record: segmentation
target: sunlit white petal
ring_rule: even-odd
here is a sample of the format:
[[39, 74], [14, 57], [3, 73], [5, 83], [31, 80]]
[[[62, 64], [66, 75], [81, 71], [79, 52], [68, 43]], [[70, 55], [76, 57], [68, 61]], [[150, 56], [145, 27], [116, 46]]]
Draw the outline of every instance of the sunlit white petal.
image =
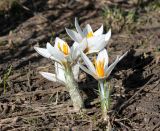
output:
[[89, 49], [88, 55], [90, 53], [97, 52], [105, 48], [108, 43], [111, 36], [111, 30], [110, 30], [106, 33], [108, 34], [104, 34], [99, 36], [95, 36], [88, 39], [87, 38], [88, 42], [88, 44], [90, 51]]
[[92, 71], [90, 72], [96, 73], [96, 72], [95, 68], [93, 64], [85, 54], [81, 51], [81, 56], [88, 69]]
[[58, 44], [63, 45], [65, 42], [66, 44], [66, 42], [58, 37], [56, 37], [55, 42], [54, 48], [55, 47], [56, 49], [60, 49], [58, 47]]
[[[66, 57], [70, 55], [70, 48], [69, 45], [63, 40], [58, 37], [56, 37], [56, 39], [55, 39], [55, 45], [53, 46], [59, 51]], [[65, 47], [66, 49], [63, 48]], [[67, 49], [67, 50], [66, 50]], [[65, 55], [66, 54], [66, 55]]]
[[118, 63], [118, 62], [124, 58], [127, 54], [129, 52], [125, 52], [127, 53], [124, 53], [121, 57], [117, 56], [116, 61], [115, 59], [114, 63], [112, 63], [109, 67], [105, 69], [105, 73], [108, 77], [109, 76], [114, 68]]
[[56, 75], [51, 73], [45, 72], [39, 72], [43, 77], [50, 81], [56, 82], [57, 81], [56, 76]]
[[51, 73], [45, 72], [39, 72], [43, 77], [50, 81], [56, 82], [60, 82], [60, 83], [64, 84], [64, 82], [58, 79], [57, 79], [56, 75]]
[[71, 54], [72, 60], [76, 60], [80, 54], [79, 47], [80, 49], [80, 44], [76, 42], [75, 41], [71, 48]]
[[87, 38], [84, 38], [81, 42], [80, 44], [79, 42], [79, 46], [80, 50], [84, 51], [88, 46], [88, 43]]
[[115, 59], [114, 63], [113, 63], [107, 68], [106, 66], [105, 71], [105, 75], [108, 77], [111, 73], [112, 71], [115, 67], [119, 61], [119, 56], [117, 56], [116, 61]]
[[111, 29], [108, 29], [110, 30], [106, 33], [108, 34], [105, 34], [105, 40], [107, 43], [110, 39], [111, 35]]
[[38, 53], [44, 57], [49, 58], [50, 58], [51, 54], [49, 53], [47, 49], [43, 48], [35, 47], [34, 48]]
[[106, 49], [102, 49], [104, 50], [100, 51], [97, 57], [97, 61], [105, 60], [104, 61], [104, 67], [106, 67], [107, 66], [108, 68], [108, 61], [109, 57], [108, 59], [108, 54]]
[[58, 79], [64, 82], [65, 84], [65, 74], [63, 66], [56, 62], [55, 63], [55, 71], [57, 79]]
[[73, 30], [72, 30], [65, 28], [68, 35], [75, 41], [79, 43], [80, 43], [83, 38], [82, 37], [82, 36]]
[[48, 51], [56, 61], [60, 62], [65, 61], [65, 57], [64, 57], [63, 53], [56, 49], [49, 43], [47, 43], [47, 49]]
[[124, 53], [119, 59], [120, 62], [128, 53], [128, 51]]
[[93, 32], [93, 31], [90, 25], [88, 24], [87, 24], [83, 31], [83, 33], [85, 36], [90, 32], [94, 33]]
[[79, 24], [77, 18], [75, 18], [75, 26], [78, 33], [83, 37], [85, 37]]
[[95, 36], [87, 39], [89, 51], [89, 53], [94, 52], [100, 51], [101, 50], [105, 48], [107, 44], [105, 41], [105, 35], [101, 35], [99, 36]]
[[94, 36], [102, 35], [103, 33], [103, 24], [99, 29], [94, 32]]
[[84, 66], [80, 64], [79, 65], [79, 66], [82, 70], [88, 74], [89, 74], [94, 77], [95, 77], [95, 74]]
[[80, 54], [81, 49], [83, 52], [87, 47], [87, 40], [88, 39], [84, 38], [81, 43], [74, 42], [73, 46], [71, 48], [72, 52], [72, 56], [73, 60], [77, 59]]

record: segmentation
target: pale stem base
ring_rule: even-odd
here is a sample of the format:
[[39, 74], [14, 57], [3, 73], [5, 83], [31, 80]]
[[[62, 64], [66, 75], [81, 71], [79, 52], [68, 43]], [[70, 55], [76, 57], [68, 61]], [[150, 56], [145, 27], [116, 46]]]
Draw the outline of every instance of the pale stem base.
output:
[[72, 70], [70, 69], [66, 69], [68, 70], [65, 70], [66, 87], [68, 89], [71, 99], [73, 103], [74, 110], [78, 111], [82, 109], [84, 106], [84, 104], [81, 96], [79, 91], [78, 84], [75, 80], [73, 74]]
[[105, 81], [99, 81], [99, 86], [100, 100], [101, 98], [100, 103], [101, 101], [102, 114], [103, 120], [108, 122], [108, 124], [107, 131], [110, 131], [112, 129], [111, 126], [108, 114], [107, 115], [110, 104], [110, 88], [107, 82], [106, 84]]

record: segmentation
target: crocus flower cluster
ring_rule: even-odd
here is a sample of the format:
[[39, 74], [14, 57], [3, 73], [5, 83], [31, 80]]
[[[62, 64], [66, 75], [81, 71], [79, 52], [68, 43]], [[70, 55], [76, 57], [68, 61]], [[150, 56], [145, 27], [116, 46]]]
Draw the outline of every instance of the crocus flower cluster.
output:
[[[106, 80], [109, 76], [116, 65], [127, 53], [121, 56], [117, 56], [116, 60], [109, 66], [109, 60], [107, 51], [105, 48], [111, 36], [111, 30], [110, 30], [105, 34], [103, 34], [103, 25], [97, 30], [95, 31], [94, 32], [89, 24], [86, 25], [84, 29], [81, 28], [76, 18], [75, 19], [75, 26], [76, 30], [77, 31], [65, 28], [68, 35], [69, 35], [74, 42], [73, 43], [71, 47], [63, 40], [57, 37], [55, 40], [55, 43], [53, 47], [50, 43], [46, 43], [46, 48], [44, 48], [34, 47], [35, 50], [41, 55], [53, 61], [55, 66], [55, 74], [47, 72], [40, 72], [41, 75], [50, 81], [59, 82], [65, 85], [70, 94], [73, 104], [75, 110], [79, 110], [84, 107], [83, 99], [82, 98], [79, 92], [79, 90], [77, 82], [80, 68], [87, 73], [92, 76], [97, 80], [98, 80], [99, 85], [99, 89], [101, 101], [102, 109], [104, 117], [104, 119], [106, 119], [108, 107], [109, 107], [109, 87], [107, 87], [105, 83]], [[97, 54], [97, 59], [96, 57], [93, 61], [88, 57], [89, 53], [91, 57], [92, 55], [93, 54]]]

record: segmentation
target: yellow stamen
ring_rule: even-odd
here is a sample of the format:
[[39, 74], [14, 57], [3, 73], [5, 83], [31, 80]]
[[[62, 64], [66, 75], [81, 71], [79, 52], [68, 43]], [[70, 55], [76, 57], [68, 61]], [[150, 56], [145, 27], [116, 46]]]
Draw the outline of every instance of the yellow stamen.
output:
[[63, 52], [64, 55], [68, 55], [69, 53], [69, 47], [67, 43], [63, 43], [62, 47], [58, 41], [58, 47], [61, 52]]
[[101, 61], [95, 61], [95, 66], [98, 77], [104, 77], [105, 74], [104, 69], [104, 59]]
[[64, 42], [63, 47], [63, 51], [65, 55], [68, 55], [69, 53], [68, 47], [69, 48], [66, 42], [65, 44]]
[[85, 37], [89, 38], [93, 37], [93, 32], [88, 32], [87, 36]]

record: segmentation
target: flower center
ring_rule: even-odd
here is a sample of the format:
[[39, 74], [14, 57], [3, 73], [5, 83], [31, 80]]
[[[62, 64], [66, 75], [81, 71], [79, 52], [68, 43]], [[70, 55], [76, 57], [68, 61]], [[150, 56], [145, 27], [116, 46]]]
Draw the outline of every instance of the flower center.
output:
[[64, 55], [68, 55], [69, 53], [69, 47], [67, 43], [63, 43], [62, 47], [59, 42], [58, 44], [58, 47], [61, 52], [63, 52]]
[[105, 74], [104, 69], [104, 58], [103, 60], [95, 61], [95, 66], [98, 77], [104, 77]]
[[91, 31], [90, 33], [89, 31], [86, 37], [89, 38], [93, 37], [93, 32]]

